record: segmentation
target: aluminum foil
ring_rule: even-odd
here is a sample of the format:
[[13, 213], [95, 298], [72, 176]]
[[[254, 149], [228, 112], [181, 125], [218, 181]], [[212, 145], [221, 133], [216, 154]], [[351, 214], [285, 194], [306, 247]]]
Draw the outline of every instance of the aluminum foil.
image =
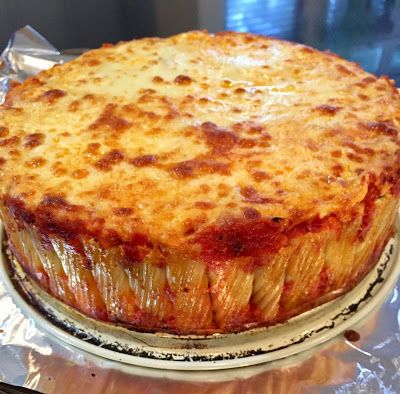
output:
[[[400, 280], [381, 308], [359, 327], [354, 327], [361, 337], [357, 342], [350, 342], [342, 336], [310, 352], [272, 363], [232, 370], [203, 372], [185, 372], [165, 371], [129, 366], [102, 359], [66, 345], [38, 329], [32, 319], [23, 315], [15, 305], [0, 280], [0, 381], [48, 393], [157, 393], [301, 393], [305, 392], [334, 393], [400, 393]], [[0, 101], [3, 101], [11, 80], [22, 81], [28, 77], [57, 63], [68, 61], [73, 56], [61, 53], [31, 27], [27, 26], [15, 33], [10, 40], [0, 59]]]

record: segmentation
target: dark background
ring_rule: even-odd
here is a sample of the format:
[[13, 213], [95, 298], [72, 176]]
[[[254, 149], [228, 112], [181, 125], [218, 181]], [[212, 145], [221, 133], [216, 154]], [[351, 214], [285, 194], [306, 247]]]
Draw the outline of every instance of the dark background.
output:
[[379, 74], [388, 74], [400, 84], [400, 0], [78, 0], [0, 0], [0, 48], [4, 47], [11, 33], [24, 25], [29, 24], [44, 35], [59, 49], [96, 47], [104, 43], [152, 35], [164, 36], [191, 29], [206, 28], [212, 31], [227, 29], [267, 34], [305, 43], [321, 49], [329, 49], [347, 58], [358, 62], [369, 71]]

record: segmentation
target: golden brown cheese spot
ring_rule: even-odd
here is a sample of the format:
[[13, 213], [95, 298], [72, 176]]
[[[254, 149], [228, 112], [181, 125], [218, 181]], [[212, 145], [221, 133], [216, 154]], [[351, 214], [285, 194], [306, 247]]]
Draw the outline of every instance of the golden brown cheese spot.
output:
[[43, 100], [51, 104], [55, 102], [57, 100], [66, 95], [66, 92], [62, 90], [58, 89], [52, 89], [43, 93], [41, 97]]
[[97, 59], [88, 59], [86, 62], [87, 65], [91, 67], [100, 65], [102, 63]]
[[80, 102], [77, 100], [73, 100], [68, 106], [68, 111], [72, 112], [76, 112], [79, 108], [80, 106]]
[[161, 77], [157, 75], [152, 78], [152, 82], [156, 83], [160, 83], [164, 82], [164, 79]]
[[86, 178], [89, 174], [89, 172], [87, 170], [83, 169], [77, 169], [72, 172], [72, 177], [77, 179], [81, 179]]
[[376, 82], [377, 79], [375, 77], [369, 76], [370, 77], [363, 78], [362, 81], [363, 82], [367, 84], [370, 84]]
[[116, 131], [118, 132], [123, 131], [129, 128], [132, 124], [128, 121], [116, 115], [116, 111], [117, 105], [113, 104], [107, 104], [104, 110], [97, 120], [90, 125], [89, 128], [91, 130], [97, 130], [107, 128], [112, 131]]
[[87, 146], [86, 151], [85, 149], [84, 153], [86, 157], [90, 157], [95, 156], [99, 154], [99, 150], [101, 146], [101, 144], [99, 143], [89, 143]]
[[332, 116], [336, 114], [340, 109], [341, 108], [336, 106], [330, 105], [320, 105], [315, 107], [314, 106], [313, 110], [325, 115], [330, 116]]
[[196, 201], [194, 205], [196, 206], [194, 207], [204, 210], [212, 209], [216, 207], [216, 204], [212, 202], [208, 201]]
[[239, 137], [228, 130], [219, 127], [215, 124], [211, 122], [204, 122], [201, 126], [201, 130], [206, 140], [207, 145], [212, 149], [213, 153], [225, 153], [231, 149], [237, 144], [239, 143]]
[[26, 162], [26, 166], [29, 167], [35, 168], [38, 167], [43, 167], [46, 162], [46, 160], [44, 158], [40, 157], [36, 157]]
[[7, 127], [1, 126], [0, 127], [0, 138], [2, 138], [6, 137], [9, 133], [9, 129]]
[[14, 136], [7, 139], [0, 140], [0, 146], [2, 147], [6, 146], [9, 147], [18, 145], [20, 143], [20, 139], [18, 136]]
[[[242, 148], [252, 148], [256, 146], [258, 142], [257, 140], [253, 139], [248, 139], [242, 138], [241, 140], [240, 138], [239, 146]], [[268, 143], [264, 144], [265, 143], [261, 143], [265, 146], [264, 147], [269, 145]]]
[[351, 160], [355, 162], [361, 163], [365, 160], [362, 157], [356, 154], [350, 152], [345, 155]]
[[14, 157], [18, 157], [22, 155], [21, 154], [20, 151], [16, 149], [13, 149], [8, 152], [10, 156]]
[[234, 91], [235, 94], [239, 94], [240, 95], [246, 93], [246, 90], [243, 88], [236, 88]]
[[271, 179], [271, 176], [264, 171], [260, 171], [262, 170], [258, 171], [255, 171], [251, 174], [253, 178], [256, 182], [262, 182], [262, 181]]
[[375, 151], [371, 148], [359, 146], [352, 142], [343, 142], [342, 145], [350, 148], [356, 153], [360, 155], [365, 155], [370, 156], [374, 155]]
[[305, 146], [310, 150], [314, 152], [317, 152], [319, 149], [319, 147], [317, 143], [313, 140], [309, 139], [307, 139]]
[[217, 187], [218, 189], [218, 196], [222, 198], [228, 196], [230, 192], [230, 187], [225, 184], [221, 183], [219, 183]]
[[330, 153], [332, 157], [337, 158], [343, 157], [342, 156], [342, 152], [338, 150], [334, 150], [336, 151], [333, 151]]
[[350, 70], [346, 67], [341, 64], [336, 64], [335, 66], [336, 68], [341, 74], [349, 76], [353, 76], [355, 75], [353, 71]]
[[244, 197], [244, 201], [249, 203], [260, 204], [276, 203], [278, 201], [277, 200], [262, 196], [252, 187], [251, 186], [247, 186], [245, 187], [241, 187], [240, 192], [240, 194]]
[[110, 171], [114, 165], [118, 164], [119, 163], [124, 160], [125, 156], [123, 152], [119, 150], [115, 149], [109, 152], [102, 157], [101, 159], [94, 163], [94, 166], [98, 169], [102, 171]]
[[133, 210], [132, 208], [120, 207], [118, 208], [113, 208], [113, 214], [117, 216], [121, 216], [125, 217], [133, 214]]
[[137, 167], [143, 167], [152, 165], [157, 163], [158, 161], [157, 157], [154, 155], [141, 155], [129, 160], [129, 163], [132, 164]]
[[43, 144], [45, 137], [46, 136], [42, 133], [31, 133], [33, 134], [29, 134], [24, 137], [24, 146], [30, 149], [33, 149]]
[[361, 100], [365, 101], [369, 101], [370, 100], [369, 96], [368, 96], [364, 94], [358, 94], [358, 96]]
[[189, 76], [185, 75], [178, 75], [174, 80], [175, 84], [180, 85], [188, 85], [192, 83], [194, 81]]
[[1, 157], [0, 158], [0, 166], [3, 166], [7, 161], [5, 158]]

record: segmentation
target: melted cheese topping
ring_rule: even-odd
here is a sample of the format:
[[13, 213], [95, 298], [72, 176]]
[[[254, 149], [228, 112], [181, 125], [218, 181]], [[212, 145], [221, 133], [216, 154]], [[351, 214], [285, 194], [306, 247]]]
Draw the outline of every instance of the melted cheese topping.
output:
[[249, 34], [227, 33], [213, 35], [203, 32], [191, 32], [164, 39], [153, 38], [125, 42], [91, 51], [71, 62], [45, 71], [12, 90], [0, 110], [0, 175], [2, 195], [19, 198], [31, 213], [43, 206], [58, 206], [57, 213], [64, 220], [79, 219], [83, 226], [102, 229], [125, 240], [130, 239], [133, 233], [144, 233], [151, 241], [175, 247], [187, 244], [187, 239], [209, 226], [227, 222], [231, 218], [284, 218], [291, 222], [326, 216], [354, 205], [365, 198], [371, 179], [380, 179], [381, 190], [386, 191], [398, 180], [399, 152], [400, 97], [391, 80], [385, 77], [377, 78], [365, 72], [358, 66], [329, 53], [324, 53], [296, 44]]

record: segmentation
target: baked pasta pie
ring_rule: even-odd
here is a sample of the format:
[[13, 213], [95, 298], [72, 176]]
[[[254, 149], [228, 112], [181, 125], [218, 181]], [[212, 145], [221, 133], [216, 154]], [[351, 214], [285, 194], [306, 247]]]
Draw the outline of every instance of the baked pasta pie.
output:
[[55, 297], [91, 318], [125, 325], [136, 330], [201, 334], [240, 331], [251, 327], [276, 324], [348, 291], [373, 267], [394, 230], [400, 187], [400, 98], [393, 81], [386, 77], [378, 78], [334, 54], [263, 36], [228, 32], [214, 35], [196, 31], [164, 39], [148, 38], [104, 46], [63, 65], [52, 67], [12, 89], [0, 109], [0, 150], [1, 216], [7, 233], [9, 246], [19, 263], [37, 284]]

